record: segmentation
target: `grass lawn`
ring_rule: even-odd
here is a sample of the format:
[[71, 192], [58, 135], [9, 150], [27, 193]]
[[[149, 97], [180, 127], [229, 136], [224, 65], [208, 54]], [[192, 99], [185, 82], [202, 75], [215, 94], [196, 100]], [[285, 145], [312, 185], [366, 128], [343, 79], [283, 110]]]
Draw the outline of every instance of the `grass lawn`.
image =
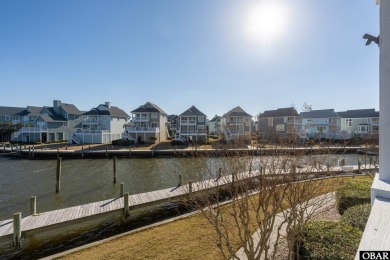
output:
[[[216, 245], [216, 233], [204, 216], [198, 214], [187, 218], [181, 219], [134, 233], [97, 245], [69, 254], [60, 259], [92, 259], [96, 260], [101, 259], [224, 259]], [[352, 177], [327, 178], [328, 185], [323, 185], [324, 189], [318, 192], [319, 194], [334, 191], [345, 179], [349, 179]], [[237, 251], [240, 247], [237, 237], [235, 243]], [[366, 176], [359, 176], [358, 178], [371, 178]], [[232, 239], [236, 239], [233, 234]]]

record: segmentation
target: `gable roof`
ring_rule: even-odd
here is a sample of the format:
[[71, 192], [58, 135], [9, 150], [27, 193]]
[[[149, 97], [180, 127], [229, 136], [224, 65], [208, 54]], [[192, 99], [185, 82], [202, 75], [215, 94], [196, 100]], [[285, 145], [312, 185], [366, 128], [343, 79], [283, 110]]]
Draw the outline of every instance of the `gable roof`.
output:
[[5, 115], [10, 116], [16, 114], [20, 112], [24, 109], [26, 108], [14, 107], [10, 107], [0, 106], [0, 115], [5, 116]]
[[143, 105], [142, 105], [136, 109], [130, 112], [133, 112], [131, 113], [144, 112], [156, 112], [160, 113], [164, 115], [167, 115], [167, 113], [158, 106], [150, 102], [148, 102]]
[[223, 115], [223, 117], [232, 116], [251, 117], [251, 115], [250, 115], [243, 110], [240, 106], [238, 106], [234, 108]]
[[81, 115], [107, 115], [119, 117], [129, 118], [129, 115], [121, 109], [117, 107], [113, 106], [108, 106], [101, 104], [103, 105], [99, 105], [99, 107], [102, 106], [106, 108], [103, 110], [96, 108], [91, 109], [91, 110], [84, 113]]
[[207, 116], [203, 113], [193, 105], [194, 106], [192, 106], [181, 114], [178, 116], [205, 116], [205, 117]]
[[209, 121], [210, 122], [215, 122], [221, 119], [221, 116], [215, 115], [214, 118]]
[[349, 110], [341, 112], [336, 112], [343, 118], [364, 118], [379, 117], [379, 111], [375, 111], [375, 109], [360, 109], [356, 110]]
[[280, 108], [275, 110], [271, 110], [265, 111], [261, 114], [260, 113], [259, 117], [276, 117], [293, 116], [300, 116], [294, 107], [289, 107], [287, 108]]
[[300, 115], [301, 117], [306, 118], [330, 118], [341, 117], [333, 110], [335, 109], [325, 109], [323, 110], [314, 110], [307, 112], [301, 112]]
[[80, 115], [83, 113], [74, 105], [73, 104], [61, 103], [61, 105], [60, 105], [62, 108], [67, 114]]

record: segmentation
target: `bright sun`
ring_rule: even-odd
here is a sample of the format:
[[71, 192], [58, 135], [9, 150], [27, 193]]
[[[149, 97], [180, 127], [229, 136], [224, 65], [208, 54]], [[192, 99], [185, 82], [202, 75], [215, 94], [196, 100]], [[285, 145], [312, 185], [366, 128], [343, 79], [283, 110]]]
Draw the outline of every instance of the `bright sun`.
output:
[[248, 38], [257, 42], [259, 41], [263, 42], [270, 43], [274, 42], [277, 38], [281, 37], [285, 31], [287, 24], [287, 14], [285, 6], [276, 3], [268, 2], [263, 2], [251, 7], [248, 13], [245, 22], [245, 32]]

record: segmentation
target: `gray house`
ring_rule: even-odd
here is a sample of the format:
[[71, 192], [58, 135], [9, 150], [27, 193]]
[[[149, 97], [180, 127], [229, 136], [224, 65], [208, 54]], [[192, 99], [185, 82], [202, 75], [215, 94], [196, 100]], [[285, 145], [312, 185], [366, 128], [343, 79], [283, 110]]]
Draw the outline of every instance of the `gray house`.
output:
[[17, 126], [15, 125], [19, 123], [19, 118], [17, 117], [16, 119], [15, 114], [16, 114], [24, 109], [23, 108], [17, 107], [10, 107], [0, 106], [0, 129], [3, 129], [0, 133], [0, 142], [11, 141], [13, 132], [15, 131]]
[[313, 110], [309, 112], [301, 112], [300, 115], [302, 118], [302, 128], [307, 134], [309, 139], [323, 139], [321, 138], [330, 139], [348, 139], [348, 137], [344, 135], [341, 131], [341, 117], [332, 109], [326, 109], [322, 110]]
[[291, 107], [286, 108], [281, 108], [274, 110], [269, 110], [264, 112], [258, 116], [257, 130], [259, 134], [261, 139], [266, 140], [275, 140], [275, 138], [291, 138], [296, 141], [297, 137], [301, 139], [306, 137], [306, 135], [303, 135], [301, 130], [302, 126], [302, 122], [301, 118], [295, 108]]
[[169, 137], [174, 137], [177, 129], [178, 129], [179, 116], [177, 115], [171, 114], [173, 115], [168, 115], [167, 121], [168, 121], [167, 127], [168, 129]]
[[207, 116], [194, 106], [191, 107], [179, 115], [179, 125], [175, 135], [175, 139], [179, 139], [183, 141], [187, 141], [202, 142], [206, 141], [207, 137], [206, 128], [206, 118]]
[[224, 135], [226, 140], [250, 140], [252, 131], [252, 116], [246, 112], [239, 106], [237, 106], [226, 113], [222, 116], [221, 121], [221, 131]]
[[69, 143], [73, 143], [96, 144], [109, 143], [115, 140], [121, 139], [124, 131], [124, 126], [128, 123], [130, 118], [128, 114], [118, 107], [112, 106], [110, 102], [105, 102], [105, 104], [101, 104], [95, 108], [91, 109], [90, 111], [86, 112], [81, 115], [81, 122], [80, 127], [74, 130], [71, 136], [68, 140]]
[[16, 114], [14, 114], [24, 126], [18, 131], [14, 133], [13, 140], [20, 142], [49, 142], [67, 140], [70, 136], [73, 129], [81, 123], [80, 116], [81, 112], [72, 104], [63, 103], [58, 100], [53, 100], [53, 107], [35, 107], [29, 106]]
[[147, 102], [131, 112], [132, 114], [132, 126], [125, 127], [125, 138], [131, 140], [135, 140], [136, 143], [152, 143], [166, 141], [168, 136], [167, 122], [167, 113], [158, 106], [150, 102]]
[[341, 118], [341, 130], [349, 133], [353, 137], [357, 137], [361, 138], [365, 137], [378, 138], [379, 136], [379, 111], [375, 111], [375, 109], [360, 109], [356, 110], [349, 110], [341, 112], [336, 112]]

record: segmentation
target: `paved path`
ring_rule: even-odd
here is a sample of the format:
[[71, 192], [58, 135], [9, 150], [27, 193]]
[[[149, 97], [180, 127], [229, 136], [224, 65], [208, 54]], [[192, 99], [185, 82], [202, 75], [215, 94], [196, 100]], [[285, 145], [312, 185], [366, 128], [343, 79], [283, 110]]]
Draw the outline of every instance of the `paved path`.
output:
[[[306, 208], [305, 216], [314, 216], [328, 209], [335, 203], [335, 196], [333, 192], [315, 198], [309, 201], [307, 205], [307, 210]], [[279, 241], [285, 239], [286, 239], [286, 228], [287, 224], [282, 224], [285, 219], [284, 215], [288, 215], [289, 209], [285, 211], [277, 214], [272, 233], [268, 242], [270, 247], [269, 252], [271, 256], [273, 252], [273, 244], [277, 241], [278, 231], [281, 237]], [[242, 247], [237, 251], [236, 255], [239, 259], [244, 260], [248, 259], [243, 247]], [[255, 243], [258, 243], [260, 240], [260, 230], [257, 230], [252, 236]], [[261, 255], [260, 259], [265, 259], [265, 255]], [[268, 259], [273, 259], [269, 255]], [[280, 231], [278, 230], [281, 225]]]

